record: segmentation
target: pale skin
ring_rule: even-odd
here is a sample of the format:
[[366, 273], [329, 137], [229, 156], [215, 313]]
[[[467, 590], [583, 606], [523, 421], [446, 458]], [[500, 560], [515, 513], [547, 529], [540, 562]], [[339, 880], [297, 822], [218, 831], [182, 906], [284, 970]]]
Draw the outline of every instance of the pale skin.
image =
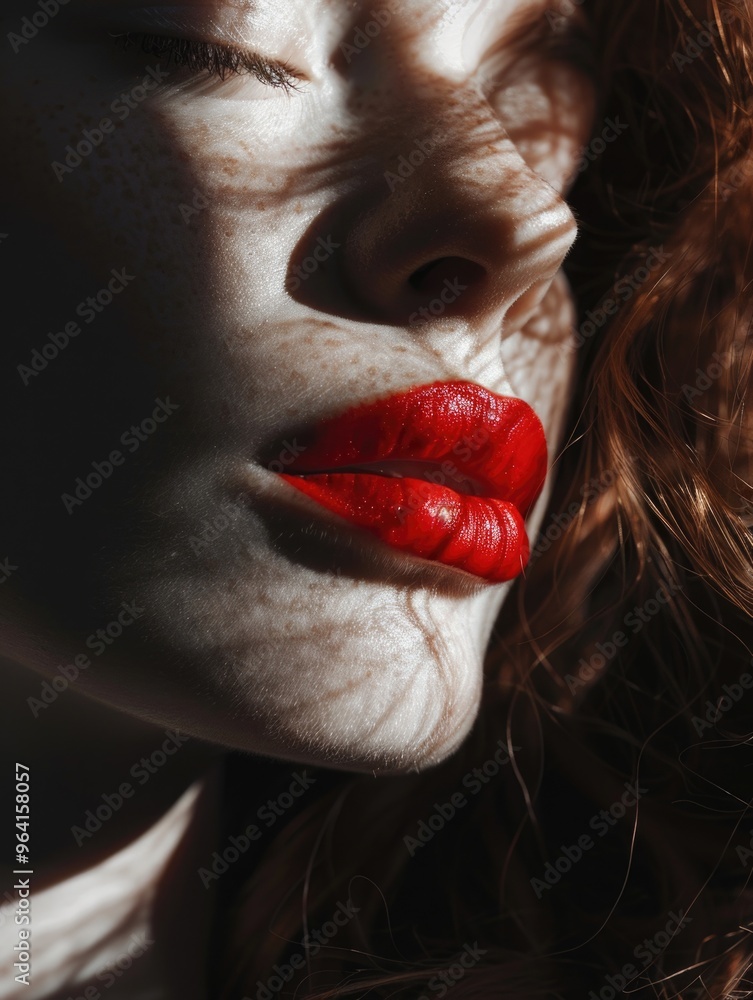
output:
[[[287, 94], [247, 75], [219, 81], [174, 66], [159, 87], [134, 90], [164, 57], [116, 47], [107, 32], [139, 30], [113, 2], [82, 3], [61, 12], [3, 61], [6, 213], [6, 247], [17, 304], [13, 335], [4, 345], [11, 479], [20, 487], [2, 500], [12, 572], [0, 592], [5, 631], [6, 759], [31, 760], [36, 772], [35, 815], [50, 820], [43, 884], [52, 886], [136, 841], [226, 747], [309, 764], [384, 775], [437, 764], [459, 747], [478, 713], [484, 652], [508, 589], [391, 551], [299, 498], [259, 461], [263, 450], [327, 416], [414, 385], [461, 378], [529, 402], [544, 423], [552, 460], [561, 442], [575, 355], [567, 349], [574, 313], [561, 265], [577, 233], [566, 190], [594, 124], [594, 88], [575, 60], [544, 42], [523, 51], [522, 26], [540, 26], [547, 5], [529, 0], [404, 0], [362, 49], [348, 50], [374, 4], [339, 1], [181, 4], [180, 17], [196, 39], [242, 45], [298, 71], [297, 89]], [[68, 828], [143, 755], [160, 745], [166, 727], [194, 737], [86, 849], [73, 845]], [[87, 651], [92, 663], [63, 694], [33, 715], [27, 703], [66, 664]], [[125, 459], [88, 498], [67, 507], [60, 499], [116, 449]], [[85, 639], [116, 618], [123, 601], [144, 609], [99, 656]], [[133, 277], [89, 323], [76, 308], [122, 268]], [[33, 376], [18, 371], [69, 320], [81, 331]], [[212, 843], [212, 823], [187, 810], [172, 821], [184, 833], [182, 852]], [[207, 928], [199, 927], [179, 985], [186, 998], [198, 983]], [[105, 119], [114, 125], [74, 168], [52, 167]], [[407, 317], [437, 297], [446, 279], [468, 288], [419, 326]], [[168, 396], [176, 409], [129, 447], [121, 437]], [[385, 178], [429, 136], [438, 138], [429, 156], [398, 182]], [[63, 926], [71, 947], [110, 954], [88, 925]], [[323, 242], [333, 249], [295, 289], [288, 278]], [[230, 503], [239, 513], [206, 545], [191, 543]], [[28, 6], [15, 0], [2, 20], [3, 35], [17, 31]], [[527, 522], [533, 537], [544, 513], [549, 486]], [[175, 977], [169, 944], [156, 939], [168, 959], [158, 976]], [[210, 898], [199, 884], [195, 904], [208, 911]], [[133, 903], [132, 926], [150, 921]]]

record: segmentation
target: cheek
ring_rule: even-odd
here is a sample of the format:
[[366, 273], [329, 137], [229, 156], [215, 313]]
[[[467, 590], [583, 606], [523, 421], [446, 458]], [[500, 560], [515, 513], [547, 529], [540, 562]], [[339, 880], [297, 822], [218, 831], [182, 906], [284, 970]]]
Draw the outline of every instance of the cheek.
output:
[[516, 392], [531, 402], [545, 428], [551, 456], [556, 448], [570, 399], [572, 382], [575, 369], [576, 352], [572, 338], [576, 319], [576, 312], [571, 290], [564, 273], [560, 271], [528, 321], [517, 331], [502, 341], [502, 355], [505, 369]]
[[584, 73], [564, 63], [554, 62], [536, 69], [523, 70], [512, 85], [503, 88], [493, 99], [493, 104], [503, 126], [528, 166], [561, 193], [567, 192], [582, 150], [592, 131], [596, 105], [593, 86]]
[[221, 278], [223, 293], [215, 296], [220, 309], [232, 301], [244, 315], [268, 308], [280, 296], [286, 280], [285, 267], [290, 251], [310, 220], [312, 206], [308, 196], [314, 171], [309, 169], [310, 155], [306, 149], [316, 140], [308, 134], [297, 107], [285, 98], [261, 101], [241, 101], [194, 98], [173, 101], [168, 94], [157, 111], [162, 131], [170, 136], [174, 157], [190, 166], [191, 189], [186, 199], [179, 207], [182, 222], [216, 277]]

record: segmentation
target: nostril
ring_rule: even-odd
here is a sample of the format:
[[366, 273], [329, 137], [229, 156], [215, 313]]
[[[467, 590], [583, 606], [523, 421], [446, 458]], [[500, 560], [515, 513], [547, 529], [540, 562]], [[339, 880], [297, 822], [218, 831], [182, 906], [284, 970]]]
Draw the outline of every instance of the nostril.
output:
[[422, 298], [432, 298], [443, 290], [449, 282], [463, 289], [477, 290], [487, 277], [487, 271], [483, 266], [467, 258], [455, 256], [436, 258], [416, 269], [409, 277], [408, 284]]
[[425, 278], [430, 272], [445, 261], [452, 259], [450, 258], [439, 258], [426, 264], [419, 268], [412, 274], [408, 280], [411, 287], [418, 291], [422, 291], [422, 286]]

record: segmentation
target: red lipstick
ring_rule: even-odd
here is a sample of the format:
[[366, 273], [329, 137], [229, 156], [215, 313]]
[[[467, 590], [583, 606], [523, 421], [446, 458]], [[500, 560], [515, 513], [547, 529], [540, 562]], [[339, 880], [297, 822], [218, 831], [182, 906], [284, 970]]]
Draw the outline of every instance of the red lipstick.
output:
[[364, 529], [394, 548], [471, 573], [493, 583], [511, 580], [525, 568], [530, 550], [523, 520], [542, 490], [547, 468], [547, 450], [543, 428], [533, 409], [521, 399], [497, 395], [474, 383], [456, 381], [420, 386], [373, 403], [359, 405], [319, 424], [310, 434], [300, 437], [299, 453], [280, 477], [335, 514]]

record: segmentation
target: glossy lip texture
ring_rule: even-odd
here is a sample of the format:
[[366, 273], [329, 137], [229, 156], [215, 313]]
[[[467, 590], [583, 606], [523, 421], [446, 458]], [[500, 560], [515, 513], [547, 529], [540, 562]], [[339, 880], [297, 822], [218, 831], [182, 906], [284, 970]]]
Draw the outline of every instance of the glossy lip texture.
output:
[[399, 550], [476, 575], [493, 584], [511, 580], [525, 568], [530, 554], [524, 519], [543, 488], [547, 467], [547, 451], [544, 430], [532, 407], [519, 398], [499, 396], [474, 383], [455, 381], [420, 386], [373, 403], [359, 405], [319, 424], [311, 433], [297, 438], [297, 454], [280, 477], [329, 510]]

